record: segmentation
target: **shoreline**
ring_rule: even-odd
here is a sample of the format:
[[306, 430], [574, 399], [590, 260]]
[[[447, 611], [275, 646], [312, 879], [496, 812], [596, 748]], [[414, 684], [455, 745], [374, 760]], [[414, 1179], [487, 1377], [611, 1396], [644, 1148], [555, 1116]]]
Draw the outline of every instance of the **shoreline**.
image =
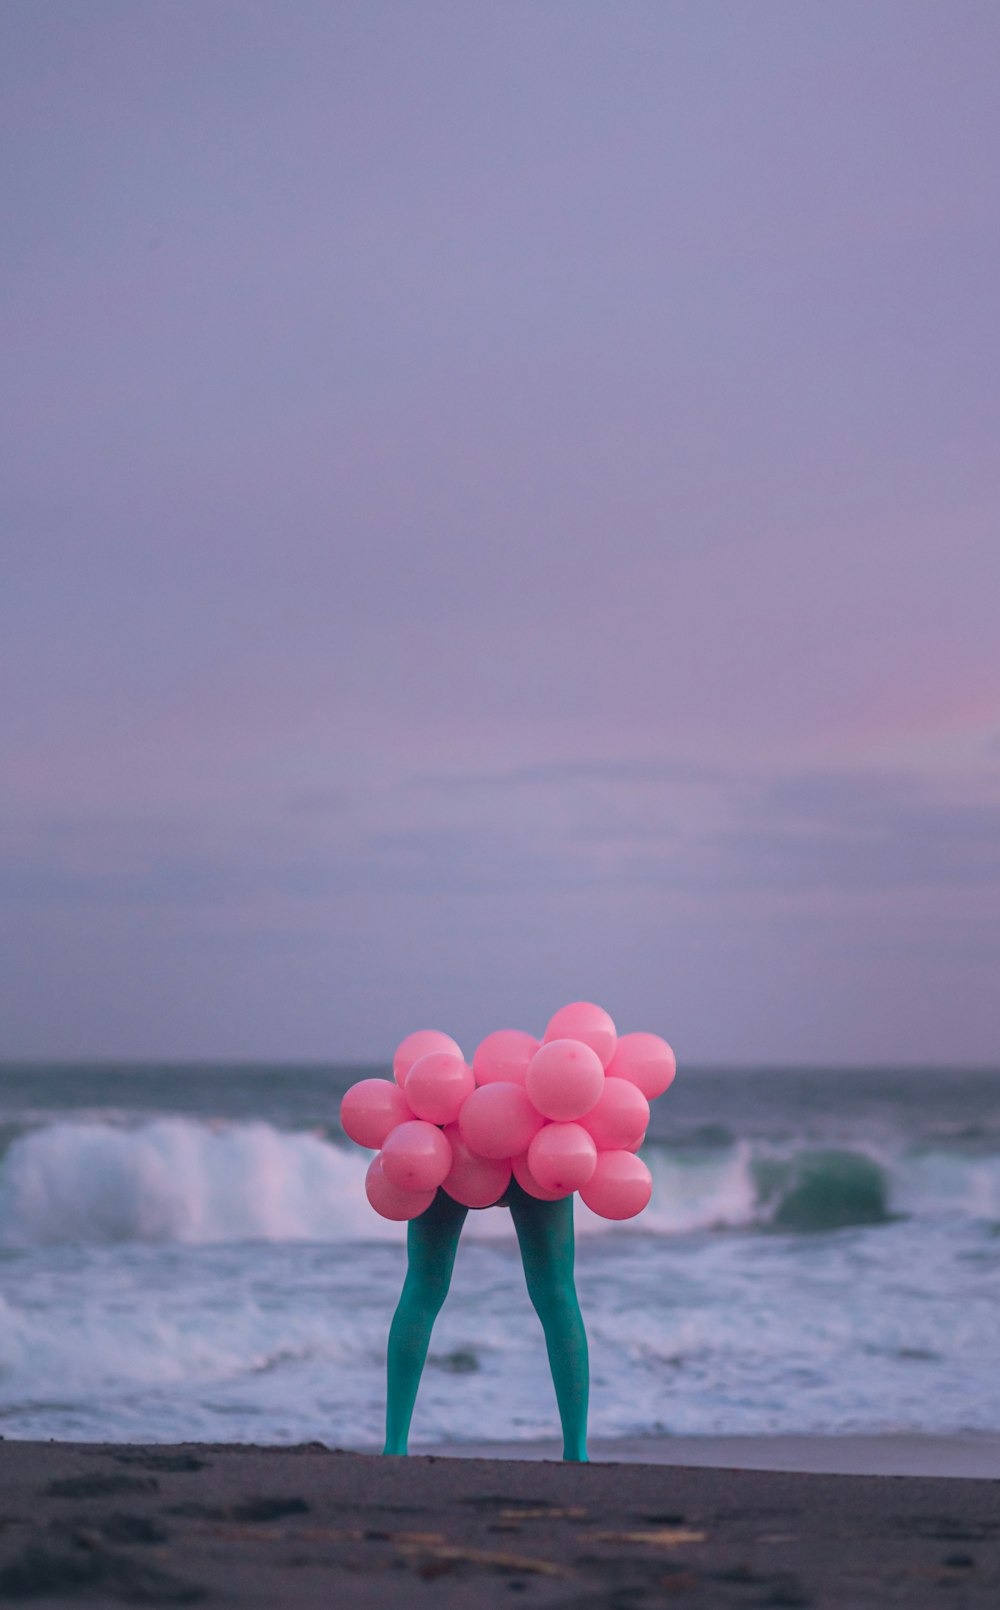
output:
[[[883, 1433], [667, 1436], [589, 1439], [591, 1463], [602, 1462], [855, 1476], [915, 1476], [932, 1478], [1000, 1480], [1000, 1432], [953, 1434]], [[427, 1456], [560, 1461], [562, 1444], [555, 1438], [531, 1443], [497, 1442], [414, 1444], [412, 1452]]]
[[[1000, 1481], [1000, 1432], [928, 1433], [892, 1432], [888, 1433], [815, 1433], [656, 1435], [589, 1439], [590, 1463], [866, 1477], [918, 1477], [931, 1479]], [[134, 1448], [170, 1453], [173, 1448], [245, 1451], [272, 1456], [309, 1449], [366, 1458], [381, 1457], [381, 1445], [338, 1445], [316, 1441], [303, 1444], [231, 1442], [227, 1443], [94, 1442], [79, 1440], [21, 1438], [0, 1434], [0, 1462], [6, 1450], [17, 1448], [59, 1449], [69, 1456], [74, 1450], [120, 1452], [124, 1458]], [[430, 1443], [411, 1440], [411, 1459], [563, 1464], [561, 1440], [555, 1436], [528, 1441], [467, 1440]]]
[[646, 1609], [677, 1597], [693, 1607], [765, 1605], [870, 1610], [898, 1601], [910, 1607], [941, 1604], [943, 1588], [966, 1610], [993, 1610], [1000, 1586], [1000, 1506], [994, 1480], [809, 1474], [659, 1463], [607, 1462], [579, 1465], [544, 1460], [433, 1456], [388, 1459], [311, 1444], [287, 1448], [200, 1444], [164, 1445], [4, 1442], [0, 1445], [0, 1600], [28, 1600], [39, 1610], [56, 1610], [70, 1602], [233, 1605], [253, 1610], [328, 1610], [331, 1603], [352, 1610], [467, 1610], [468, 1604], [509, 1605], [512, 1592], [560, 1610]]

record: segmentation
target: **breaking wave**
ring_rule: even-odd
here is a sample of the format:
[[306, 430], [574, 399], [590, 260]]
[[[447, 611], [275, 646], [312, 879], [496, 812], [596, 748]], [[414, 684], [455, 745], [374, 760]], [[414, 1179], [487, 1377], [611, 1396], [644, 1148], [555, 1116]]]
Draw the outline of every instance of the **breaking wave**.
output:
[[[128, 1126], [104, 1121], [60, 1121], [16, 1135], [0, 1160], [0, 1245], [15, 1246], [136, 1242], [201, 1244], [298, 1241], [335, 1242], [399, 1238], [403, 1229], [376, 1218], [363, 1195], [367, 1155], [338, 1144], [321, 1131], [287, 1131], [263, 1122], [213, 1122], [177, 1117]], [[1000, 1157], [928, 1152], [888, 1158], [861, 1151], [805, 1148], [781, 1155], [745, 1141], [721, 1150], [700, 1153], [649, 1146], [645, 1153], [655, 1178], [652, 1204], [630, 1228], [645, 1234], [675, 1236], [713, 1230], [757, 1229], [797, 1236], [885, 1222], [900, 1216], [948, 1215], [1000, 1222]], [[501, 1232], [500, 1215], [481, 1214], [469, 1221], [476, 1235]], [[585, 1233], [605, 1232], [610, 1226], [581, 1209], [578, 1228]]]

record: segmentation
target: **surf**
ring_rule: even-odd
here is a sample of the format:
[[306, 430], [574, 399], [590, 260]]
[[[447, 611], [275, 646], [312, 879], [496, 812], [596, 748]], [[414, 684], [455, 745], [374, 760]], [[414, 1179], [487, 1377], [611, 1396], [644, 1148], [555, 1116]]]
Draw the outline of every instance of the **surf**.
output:
[[[11, 1139], [0, 1162], [0, 1245], [25, 1247], [70, 1244], [158, 1243], [199, 1244], [299, 1241], [335, 1242], [399, 1239], [398, 1227], [375, 1221], [366, 1207], [363, 1184], [367, 1158], [321, 1129], [289, 1130], [264, 1121], [225, 1121], [173, 1116], [137, 1123], [67, 1119], [25, 1130]], [[887, 1223], [898, 1217], [953, 1216], [1000, 1221], [1000, 1157], [970, 1157], [938, 1150], [892, 1156], [855, 1148], [773, 1147], [746, 1140], [703, 1152], [652, 1143], [643, 1150], [655, 1179], [652, 1206], [635, 1228], [612, 1227], [581, 1209], [576, 1219], [582, 1235], [621, 1233], [668, 1237], [741, 1230], [804, 1236]], [[474, 1214], [467, 1229], [474, 1238], [503, 1234], [502, 1214]]]

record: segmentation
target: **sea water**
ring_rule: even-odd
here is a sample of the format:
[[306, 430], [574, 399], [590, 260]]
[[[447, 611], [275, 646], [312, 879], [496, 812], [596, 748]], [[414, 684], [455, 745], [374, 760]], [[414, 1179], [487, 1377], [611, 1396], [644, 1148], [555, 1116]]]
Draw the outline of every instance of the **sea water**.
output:
[[[382, 1429], [386, 1335], [405, 1267], [405, 1228], [377, 1219], [363, 1196], [368, 1155], [344, 1140], [337, 1118], [340, 1094], [357, 1078], [381, 1070], [339, 1067], [10, 1067], [0, 1068], [0, 1434], [21, 1438], [252, 1441], [377, 1446]], [[593, 1435], [877, 1431], [951, 1432], [1000, 1429], [1000, 1071], [742, 1069], [684, 1069], [655, 1112], [643, 1153], [655, 1179], [652, 1205], [637, 1221], [611, 1226], [578, 1204], [578, 1286], [591, 1344]], [[467, 1217], [450, 1298], [436, 1327], [413, 1426], [422, 1443], [551, 1438], [558, 1425], [541, 1332], [527, 1299], [509, 1213], [493, 1208]]]

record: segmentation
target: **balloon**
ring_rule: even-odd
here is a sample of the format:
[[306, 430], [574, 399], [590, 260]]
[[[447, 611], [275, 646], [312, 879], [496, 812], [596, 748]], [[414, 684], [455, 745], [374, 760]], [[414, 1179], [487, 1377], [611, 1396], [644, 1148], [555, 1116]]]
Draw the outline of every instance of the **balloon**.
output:
[[440, 1031], [430, 1030], [421, 1030], [410, 1034], [400, 1044], [394, 1053], [393, 1064], [394, 1076], [398, 1084], [403, 1085], [408, 1071], [415, 1061], [433, 1051], [444, 1051], [463, 1059], [463, 1054], [458, 1044], [449, 1036]]
[[677, 1071], [673, 1050], [660, 1036], [637, 1032], [618, 1037], [610, 1015], [594, 1003], [578, 1000], [563, 1007], [549, 1020], [542, 1043], [521, 1029], [502, 1029], [485, 1035], [468, 1065], [456, 1040], [438, 1030], [419, 1030], [402, 1039], [393, 1058], [393, 1079], [365, 1078], [346, 1091], [340, 1108], [344, 1132], [359, 1145], [381, 1150], [367, 1171], [366, 1190], [372, 1206], [385, 1218], [408, 1220], [427, 1210], [441, 1185], [455, 1201], [474, 1209], [502, 1201], [512, 1177], [529, 1196], [546, 1201], [564, 1199], [577, 1189], [593, 1212], [610, 1219], [626, 1219], [642, 1211], [651, 1196], [651, 1175], [637, 1154], [648, 1130], [649, 1102], [668, 1088]]
[[509, 1185], [511, 1174], [510, 1163], [504, 1160], [488, 1159], [472, 1151], [461, 1136], [459, 1125], [455, 1123], [447, 1126], [444, 1132], [452, 1148], [452, 1166], [443, 1183], [443, 1189], [456, 1201], [470, 1208], [485, 1208], [497, 1202]]
[[636, 1216], [645, 1208], [651, 1198], [652, 1180], [647, 1164], [628, 1150], [612, 1150], [598, 1153], [596, 1168], [590, 1179], [580, 1190], [581, 1199], [596, 1214], [607, 1219], [622, 1220]]
[[531, 1174], [544, 1189], [565, 1193], [581, 1187], [593, 1176], [598, 1156], [594, 1140], [579, 1123], [552, 1123], [541, 1129], [528, 1147], [527, 1158]]
[[358, 1144], [373, 1149], [380, 1148], [391, 1129], [413, 1116], [408, 1101], [397, 1084], [382, 1078], [368, 1078], [355, 1084], [344, 1094], [340, 1109], [341, 1124], [349, 1138]]
[[545, 1042], [568, 1038], [581, 1041], [595, 1051], [600, 1059], [602, 1067], [606, 1068], [614, 1055], [617, 1037], [614, 1022], [608, 1013], [599, 1006], [586, 1002], [575, 1002], [561, 1008], [549, 1021], [544, 1036]]
[[609, 1075], [626, 1079], [636, 1085], [649, 1101], [663, 1094], [673, 1081], [676, 1070], [676, 1060], [673, 1051], [667, 1042], [654, 1034], [639, 1032], [624, 1035], [619, 1039], [615, 1055], [607, 1070]]
[[549, 1201], [559, 1200], [573, 1193], [569, 1191], [547, 1190], [538, 1183], [530, 1169], [527, 1152], [512, 1159], [512, 1173], [526, 1193], [540, 1200]]
[[604, 1085], [604, 1074], [600, 1058], [592, 1048], [580, 1041], [569, 1039], [557, 1039], [543, 1044], [529, 1063], [525, 1087], [533, 1104], [545, 1117], [559, 1121], [570, 1121], [581, 1117], [596, 1106]]
[[443, 1132], [432, 1124], [421, 1120], [409, 1120], [394, 1128], [386, 1138], [381, 1153], [383, 1171], [390, 1183], [405, 1191], [426, 1192], [442, 1184], [450, 1169], [452, 1160], [451, 1147]]
[[628, 1080], [609, 1075], [605, 1079], [602, 1093], [595, 1107], [579, 1121], [590, 1134], [600, 1150], [624, 1149], [632, 1150], [640, 1144], [648, 1126], [650, 1114], [648, 1101], [635, 1084]]
[[572, 1191], [549, 1191], [538, 1183], [531, 1171], [527, 1151], [523, 1151], [519, 1158], [510, 1158], [510, 1171], [521, 1188], [531, 1196], [538, 1198], [539, 1203], [558, 1203], [566, 1196], [573, 1196]]
[[386, 1219], [398, 1221], [413, 1219], [425, 1211], [432, 1203], [436, 1194], [435, 1190], [415, 1192], [401, 1190], [385, 1177], [380, 1155], [372, 1159], [367, 1172], [365, 1188], [369, 1202], [376, 1212]]
[[512, 1082], [523, 1086], [528, 1064], [539, 1047], [539, 1041], [533, 1036], [521, 1030], [508, 1029], [496, 1031], [486, 1036], [476, 1049], [473, 1060], [473, 1069], [477, 1085], [500, 1081]]
[[430, 1051], [412, 1064], [404, 1080], [405, 1098], [417, 1117], [437, 1125], [450, 1124], [456, 1120], [463, 1102], [476, 1086], [472, 1071], [461, 1057], [446, 1051]]
[[525, 1151], [545, 1120], [532, 1105], [524, 1088], [509, 1081], [497, 1081], [475, 1089], [463, 1105], [458, 1121], [462, 1136], [468, 1146], [482, 1157], [494, 1159], [508, 1159]]

